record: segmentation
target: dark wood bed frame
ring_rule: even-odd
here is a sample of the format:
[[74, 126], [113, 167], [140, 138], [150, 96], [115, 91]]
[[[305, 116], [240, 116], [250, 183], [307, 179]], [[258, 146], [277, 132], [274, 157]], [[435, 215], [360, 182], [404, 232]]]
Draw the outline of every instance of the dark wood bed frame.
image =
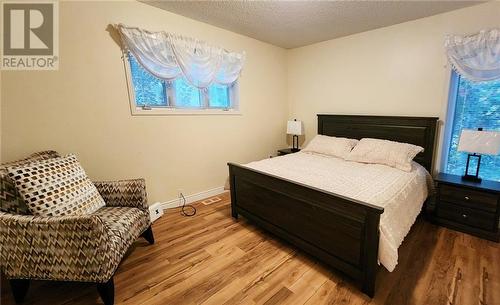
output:
[[[380, 215], [384, 212], [383, 208], [326, 191], [235, 164], [229, 163], [232, 217], [236, 218], [241, 215], [270, 232], [294, 245], [354, 279], [361, 286], [361, 290], [370, 297], [374, 296], [376, 275], [378, 268], [379, 225]], [[430, 117], [359, 116], [355, 115], [336, 115], [318, 114], [318, 134], [359, 139], [364, 138], [377, 138], [409, 143], [424, 147], [425, 151], [414, 159], [431, 172], [433, 158], [435, 137], [438, 118]]]

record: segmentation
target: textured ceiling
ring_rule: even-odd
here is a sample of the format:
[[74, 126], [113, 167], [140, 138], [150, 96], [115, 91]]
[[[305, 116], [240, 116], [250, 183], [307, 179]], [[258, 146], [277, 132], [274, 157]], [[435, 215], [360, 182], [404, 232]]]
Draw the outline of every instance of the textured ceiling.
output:
[[482, 1], [141, 1], [156, 7], [244, 35], [285, 48], [293, 48], [382, 27], [441, 13], [480, 3]]

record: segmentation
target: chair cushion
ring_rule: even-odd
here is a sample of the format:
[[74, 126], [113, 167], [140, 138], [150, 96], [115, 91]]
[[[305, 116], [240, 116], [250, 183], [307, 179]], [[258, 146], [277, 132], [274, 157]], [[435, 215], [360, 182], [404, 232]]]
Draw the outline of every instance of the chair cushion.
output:
[[93, 214], [100, 218], [109, 229], [114, 236], [120, 239], [120, 251], [125, 252], [132, 243], [149, 227], [150, 223], [149, 214], [145, 211], [137, 208], [125, 207], [102, 207]]
[[55, 216], [91, 214], [106, 204], [80, 165], [75, 155], [71, 154], [69, 156], [34, 162], [24, 165], [7, 167], [9, 177], [15, 182], [16, 188], [27, 204], [30, 212], [36, 216]]
[[30, 214], [27, 205], [17, 190], [14, 182], [8, 175], [7, 167], [12, 166], [25, 165], [33, 162], [60, 157], [58, 153], [54, 151], [41, 151], [33, 154], [26, 158], [3, 164], [0, 165], [0, 211], [12, 214], [26, 215]]

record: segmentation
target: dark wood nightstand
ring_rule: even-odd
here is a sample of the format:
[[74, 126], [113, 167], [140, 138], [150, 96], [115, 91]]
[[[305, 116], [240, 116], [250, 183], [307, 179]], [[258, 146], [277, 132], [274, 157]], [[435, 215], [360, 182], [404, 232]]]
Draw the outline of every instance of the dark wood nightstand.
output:
[[433, 221], [437, 223], [453, 229], [498, 242], [500, 236], [499, 232], [500, 202], [500, 182], [497, 182], [484, 180], [480, 183], [470, 182], [462, 180], [460, 176], [441, 173], [435, 178], [437, 189], [435, 208], [431, 217]]
[[300, 152], [300, 148], [298, 151], [292, 151], [292, 149], [291, 148], [288, 148], [284, 149], [279, 149], [278, 152], [278, 156], [281, 156], [289, 154], [298, 152], [299, 150]]

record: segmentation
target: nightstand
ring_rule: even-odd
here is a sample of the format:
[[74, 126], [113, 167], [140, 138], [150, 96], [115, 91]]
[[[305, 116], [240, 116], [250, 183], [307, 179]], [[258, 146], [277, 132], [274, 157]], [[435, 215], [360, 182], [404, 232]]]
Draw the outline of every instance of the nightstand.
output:
[[300, 148], [298, 151], [292, 151], [292, 149], [291, 148], [288, 148], [284, 149], [279, 149], [278, 152], [278, 156], [281, 156], [289, 154], [298, 152], [299, 150], [300, 152]]
[[441, 173], [434, 179], [437, 185], [436, 192], [437, 190], [435, 208], [431, 217], [435, 223], [460, 231], [483, 238], [498, 242], [500, 236], [499, 232], [500, 200], [500, 182], [490, 181], [484, 180], [478, 183], [461, 180], [461, 176]]

